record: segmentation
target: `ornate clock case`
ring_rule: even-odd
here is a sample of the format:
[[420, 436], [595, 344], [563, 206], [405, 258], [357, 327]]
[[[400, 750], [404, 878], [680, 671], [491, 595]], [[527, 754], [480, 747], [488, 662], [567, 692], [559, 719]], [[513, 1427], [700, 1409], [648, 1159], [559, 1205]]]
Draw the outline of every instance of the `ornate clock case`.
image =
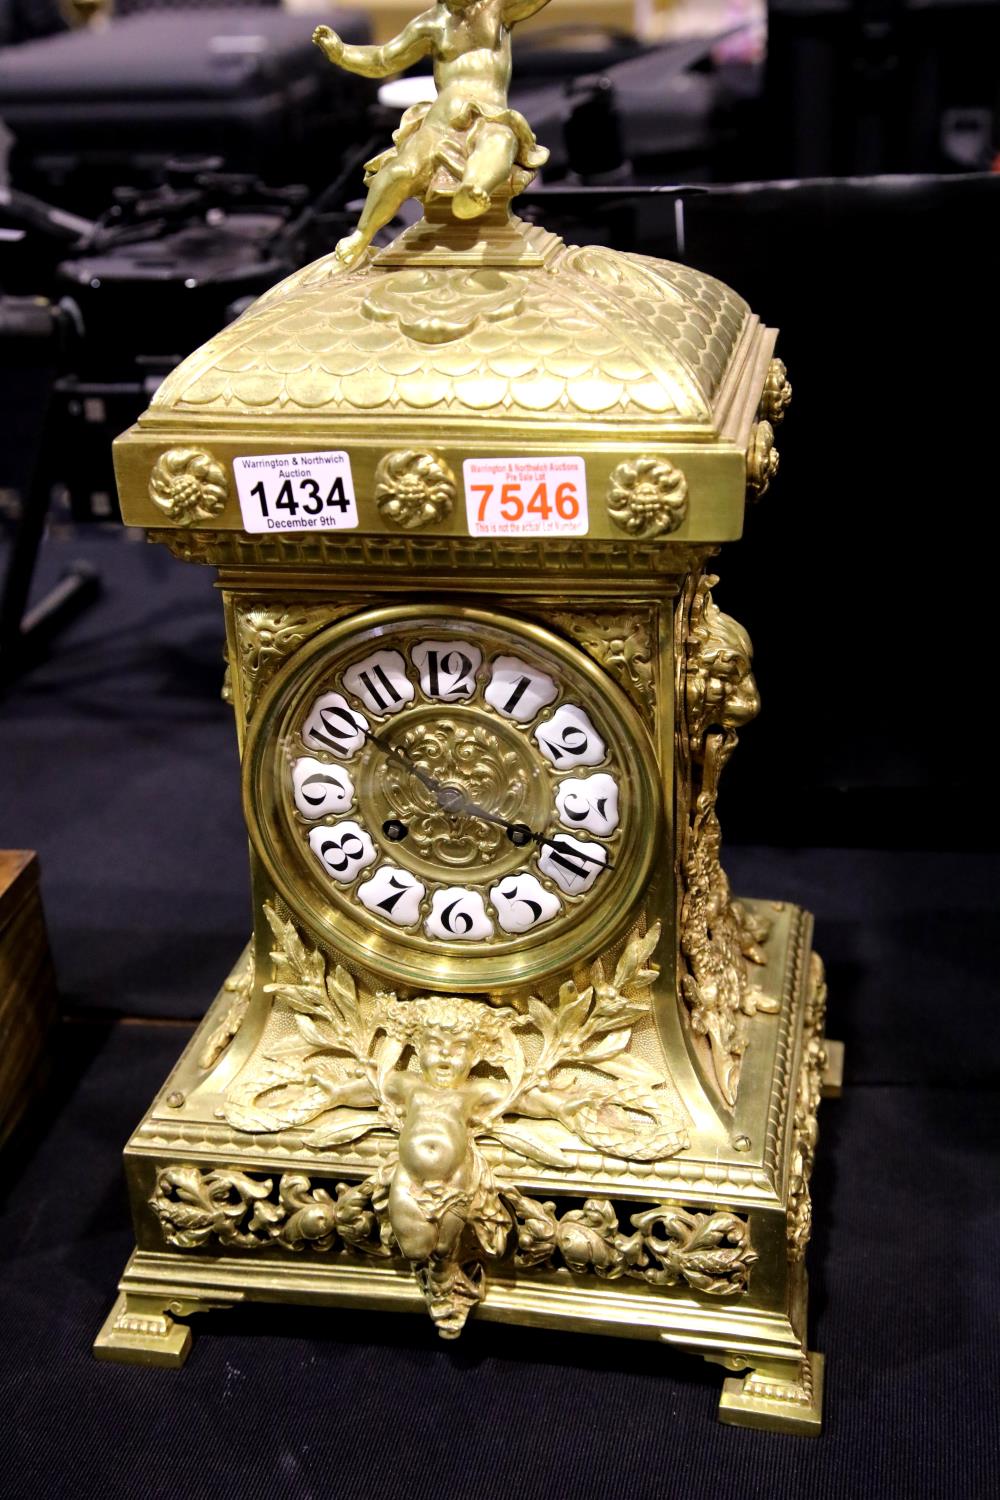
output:
[[709, 559], [741, 533], [746, 498], [762, 494], [778, 463], [772, 435], [791, 393], [768, 331], [734, 292], [689, 268], [597, 247], [574, 248], [512, 216], [502, 191], [473, 224], [454, 215], [444, 166], [425, 195], [425, 217], [386, 248], [324, 258], [277, 287], [173, 373], [115, 451], [124, 518], [184, 559], [218, 568], [251, 853], [254, 936], [125, 1150], [137, 1245], [96, 1348], [101, 1356], [170, 1366], [187, 1355], [190, 1313], [254, 1300], [310, 1303], [334, 1333], [337, 1306], [428, 1313], [445, 1338], [474, 1317], [666, 1341], [725, 1366], [722, 1419], [751, 1426], [818, 1431], [823, 1361], [807, 1349], [805, 1269], [818, 1100], [837, 1075], [835, 1048], [823, 1040], [824, 983], [807, 913], [778, 900], [734, 900], [719, 861], [718, 780], [757, 704], [748, 634], [715, 605]]

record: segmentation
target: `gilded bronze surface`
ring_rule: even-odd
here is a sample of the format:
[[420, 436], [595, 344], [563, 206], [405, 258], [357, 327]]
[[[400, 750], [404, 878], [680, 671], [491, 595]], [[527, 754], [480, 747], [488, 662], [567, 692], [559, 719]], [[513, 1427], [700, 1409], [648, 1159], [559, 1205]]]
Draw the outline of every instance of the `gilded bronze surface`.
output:
[[[509, 214], [509, 201], [543, 160], [525, 121], [508, 107], [509, 28], [538, 4], [436, 5], [381, 48], [348, 48], [325, 26], [315, 38], [332, 62], [378, 77], [420, 56], [433, 56], [438, 98], [404, 118], [392, 147], [372, 162], [360, 225], [331, 254], [287, 279], [172, 373], [115, 453], [124, 516], [184, 559], [218, 565], [251, 852], [253, 939], [126, 1149], [137, 1245], [96, 1348], [100, 1356], [168, 1366], [185, 1358], [190, 1313], [253, 1299], [428, 1313], [441, 1336], [455, 1338], [470, 1317], [666, 1341], [725, 1366], [722, 1420], [808, 1434], [819, 1431], [823, 1360], [807, 1348], [805, 1263], [818, 1099], [839, 1071], [840, 1051], [823, 1037], [825, 986], [807, 914], [782, 902], [734, 899], [721, 863], [720, 776], [759, 706], [747, 631], [716, 605], [709, 559], [741, 531], [747, 498], [764, 492], [778, 466], [773, 434], [792, 393], [774, 339], [733, 291], [689, 268], [593, 246], [573, 247]], [[350, 461], [357, 524], [246, 530], [239, 464], [261, 459], [307, 472], [334, 451]], [[587, 518], [572, 536], [550, 524], [547, 491], [536, 491], [539, 525], [478, 533], [467, 463], [569, 463], [586, 479]], [[472, 642], [464, 684], [448, 693], [417, 676], [421, 651]], [[562, 749], [584, 746], [578, 780], [601, 776], [605, 795], [570, 789], [542, 744], [564, 707]], [[594, 852], [554, 875], [543, 855], [566, 851], [568, 797], [582, 798]], [[493, 689], [508, 658], [540, 694], [523, 723]], [[371, 236], [409, 193], [423, 196], [424, 218], [380, 250]], [[436, 899], [453, 875], [476, 919], [441, 929]], [[314, 812], [295, 777], [309, 774], [357, 829]], [[520, 920], [501, 927], [505, 881], [523, 881]], [[357, 685], [364, 665], [390, 673], [372, 700]], [[382, 906], [363, 882], [398, 879]]]
[[393, 137], [393, 146], [366, 164], [367, 202], [354, 232], [339, 243], [334, 254], [344, 266], [352, 266], [364, 252], [376, 231], [389, 222], [408, 197], [423, 197], [435, 190], [449, 194], [452, 212], [460, 221], [482, 217], [497, 192], [521, 192], [548, 158], [548, 150], [539, 147], [527, 121], [508, 105], [507, 92], [511, 74], [510, 27], [542, 10], [549, 0], [440, 0], [382, 46], [349, 46], [327, 25], [316, 27], [314, 40], [332, 64], [367, 77], [387, 77], [429, 56], [433, 59], [436, 99], [409, 108]]
[[[658, 766], [650, 737], [625, 696], [586, 658], [537, 624], [458, 604], [402, 606], [350, 615], [311, 639], [273, 682], [249, 728], [244, 757], [244, 808], [254, 848], [287, 908], [355, 962], [402, 983], [499, 994], [580, 963], [621, 933], [647, 888], [662, 816]], [[450, 953], [445, 945], [414, 936], [349, 906], [335, 888], [321, 899], [308, 876], [312, 861], [296, 835], [286, 787], [282, 793], [280, 771], [291, 726], [347, 653], [357, 655], [374, 644], [402, 644], [447, 630], [532, 656], [572, 687], [573, 697], [599, 721], [617, 764], [628, 768], [634, 806], [616, 833], [606, 888], [580, 907], [567, 897], [565, 913], [548, 924], [541, 940], [494, 936], [483, 955]], [[533, 777], [540, 758], [511, 725], [476, 702], [435, 707], [426, 704], [401, 715], [386, 732], [390, 741], [417, 756], [422, 768], [487, 799], [493, 812], [537, 828], [543, 821], [552, 796], [546, 777]], [[422, 878], [442, 864], [481, 890], [517, 868], [522, 856], [494, 824], [446, 813], [421, 783], [376, 748], [367, 747], [358, 772], [375, 786], [368, 799], [374, 840], [387, 858], [393, 849], [378, 830], [386, 818], [399, 817], [408, 825], [407, 864]]]

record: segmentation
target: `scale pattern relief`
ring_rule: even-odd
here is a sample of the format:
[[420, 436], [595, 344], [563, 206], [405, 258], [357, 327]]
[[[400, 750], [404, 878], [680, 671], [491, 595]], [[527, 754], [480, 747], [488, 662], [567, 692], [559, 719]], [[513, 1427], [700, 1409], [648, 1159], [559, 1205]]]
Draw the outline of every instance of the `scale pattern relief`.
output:
[[[412, 296], [395, 303], [387, 294], [400, 272], [370, 267], [339, 275], [324, 261], [276, 290], [180, 366], [161, 386], [152, 407], [234, 413], [395, 413], [415, 410], [442, 417], [502, 411], [519, 422], [597, 415], [621, 422], [649, 422], [650, 418], [708, 422], [713, 398], [749, 315], [746, 305], [722, 284], [679, 266], [589, 247], [562, 252], [546, 269], [503, 273], [508, 300], [499, 318], [491, 304], [455, 323], [455, 336], [428, 344]], [[429, 318], [449, 269], [425, 270]]]

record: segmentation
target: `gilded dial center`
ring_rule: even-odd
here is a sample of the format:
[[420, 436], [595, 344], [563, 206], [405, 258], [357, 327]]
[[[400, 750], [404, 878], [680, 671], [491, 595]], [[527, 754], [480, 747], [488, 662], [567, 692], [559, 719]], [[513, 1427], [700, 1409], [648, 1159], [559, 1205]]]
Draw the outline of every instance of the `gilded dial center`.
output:
[[406, 837], [396, 843], [393, 857], [413, 868], [420, 866], [471, 869], [477, 876], [500, 875], [524, 860], [500, 823], [488, 822], [463, 810], [471, 801], [489, 810], [504, 823], [541, 827], [550, 815], [552, 793], [524, 735], [500, 722], [485, 722], [481, 713], [471, 709], [424, 707], [400, 714], [387, 730], [384, 739], [435, 782], [433, 787], [421, 781], [404, 761], [386, 755], [379, 765], [372, 759], [370, 801], [372, 822], [379, 826], [393, 817], [406, 825]]

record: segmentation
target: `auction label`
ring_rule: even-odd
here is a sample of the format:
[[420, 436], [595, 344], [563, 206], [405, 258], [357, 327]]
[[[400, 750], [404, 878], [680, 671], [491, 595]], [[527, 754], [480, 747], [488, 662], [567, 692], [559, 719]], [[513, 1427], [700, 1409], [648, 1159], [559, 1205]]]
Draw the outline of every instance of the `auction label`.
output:
[[468, 529], [472, 536], [558, 536], [587, 534], [588, 514], [585, 462], [581, 457], [544, 457], [538, 458], [465, 459], [463, 467]]
[[346, 451], [327, 451], [298, 454], [263, 455], [233, 459], [233, 468], [245, 531], [254, 533], [291, 531], [347, 529], [358, 527], [357, 508], [349, 457]]

